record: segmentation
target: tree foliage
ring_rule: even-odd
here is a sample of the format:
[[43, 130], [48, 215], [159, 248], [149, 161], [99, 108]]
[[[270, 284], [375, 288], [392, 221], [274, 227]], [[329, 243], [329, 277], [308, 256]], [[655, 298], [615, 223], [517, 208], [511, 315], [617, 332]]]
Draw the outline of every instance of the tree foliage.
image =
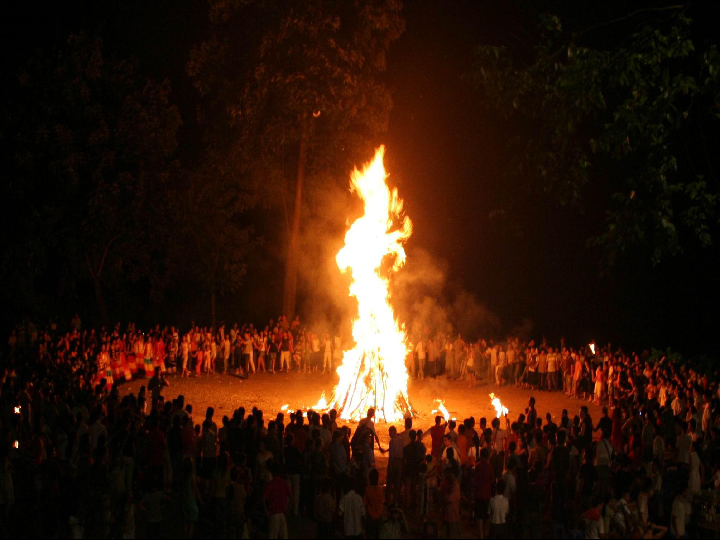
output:
[[164, 193], [173, 177], [176, 134], [181, 122], [177, 108], [169, 103], [169, 84], [139, 80], [133, 62], [108, 60], [104, 57], [101, 40], [72, 35], [63, 46], [53, 51], [42, 51], [21, 70], [16, 81], [15, 99], [4, 107], [2, 139], [5, 146], [8, 181], [2, 186], [6, 207], [12, 209], [10, 215], [4, 215], [3, 234], [13, 250], [3, 253], [3, 276], [12, 279], [24, 272], [25, 293], [32, 297], [34, 282], [52, 276], [57, 289], [52, 294], [72, 301], [84, 282], [92, 282], [100, 313], [107, 320], [103, 291], [109, 286], [145, 278], [159, 285], [162, 281], [162, 267], [157, 264], [156, 254], [163, 246]]
[[[564, 29], [558, 16], [543, 15], [530, 59], [522, 57], [522, 51], [493, 46], [478, 47], [475, 66], [468, 76], [480, 92], [483, 104], [500, 112], [509, 124], [522, 127], [510, 143], [513, 160], [508, 171], [555, 195], [562, 204], [603, 204], [606, 212], [605, 227], [590, 241], [605, 248], [611, 263], [623, 252], [648, 248], [654, 264], [667, 256], [681, 253], [688, 243], [710, 246], [718, 232], [720, 191], [717, 175], [720, 165], [713, 149], [720, 134], [720, 55], [715, 45], [706, 45], [692, 35], [692, 22], [678, 5], [654, 11], [662, 17], [637, 22], [638, 17], [651, 10], [640, 10], [615, 20], [584, 28]], [[607, 193], [607, 201], [587, 200], [588, 194]], [[614, 27], [632, 22], [633, 30], [625, 33]], [[613, 27], [612, 39], [606, 31]]]
[[300, 5], [272, 0], [212, 0], [210, 15], [213, 29], [207, 39], [192, 51], [187, 69], [207, 103], [202, 119], [221, 120], [224, 127], [213, 134], [220, 145], [228, 145], [229, 164], [249, 176], [250, 182], [263, 193], [263, 200], [282, 205], [286, 220], [288, 251], [284, 308], [293, 312], [302, 209], [307, 204], [304, 183], [321, 183], [330, 178], [345, 178], [353, 164], [367, 159], [378, 142], [375, 136], [386, 130], [391, 104], [390, 93], [380, 79], [386, 65], [386, 51], [391, 41], [399, 37], [404, 28], [399, 0], [348, 1], [310, 0]]

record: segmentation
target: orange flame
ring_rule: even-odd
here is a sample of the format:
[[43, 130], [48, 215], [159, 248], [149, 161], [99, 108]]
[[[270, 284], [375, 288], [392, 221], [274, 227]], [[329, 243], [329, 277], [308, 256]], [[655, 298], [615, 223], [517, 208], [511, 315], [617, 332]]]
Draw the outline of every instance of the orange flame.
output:
[[435, 401], [439, 404], [438, 409], [434, 410], [431, 411], [431, 414], [436, 414], [439, 412], [444, 418], [447, 423], [450, 419], [450, 414], [446, 407], [445, 408], [444, 402], [438, 399]]
[[380, 269], [389, 267], [383, 264], [390, 256], [389, 272], [394, 272], [402, 267], [406, 258], [403, 243], [411, 236], [412, 228], [410, 219], [403, 215], [403, 204], [396, 189], [391, 191], [386, 184], [386, 173], [383, 165], [384, 145], [376, 151], [373, 160], [360, 171], [356, 169], [351, 173], [351, 188], [364, 202], [364, 214], [351, 225], [345, 236], [345, 246], [337, 253], [336, 262], [342, 272], [350, 271], [352, 278], [349, 294], [358, 300], [358, 316], [353, 322], [352, 334], [356, 344], [354, 348], [344, 352], [342, 364], [336, 370], [341, 379], [334, 390], [330, 405], [338, 410], [341, 419], [357, 421], [365, 417], [368, 409], [375, 407], [377, 418], [387, 421], [398, 421], [412, 412], [407, 392], [408, 374], [404, 360], [409, 350], [404, 329], [397, 321], [389, 301], [389, 277], [383, 276]]
[[490, 393], [489, 395], [491, 399], [491, 403], [496, 411], [497, 418], [502, 418], [500, 417], [508, 415], [509, 411], [505, 406], [503, 406], [499, 398], [494, 395], [494, 393]]
[[325, 393], [323, 392], [317, 404], [309, 408], [315, 411], [324, 411], [328, 409], [328, 404], [325, 395]]

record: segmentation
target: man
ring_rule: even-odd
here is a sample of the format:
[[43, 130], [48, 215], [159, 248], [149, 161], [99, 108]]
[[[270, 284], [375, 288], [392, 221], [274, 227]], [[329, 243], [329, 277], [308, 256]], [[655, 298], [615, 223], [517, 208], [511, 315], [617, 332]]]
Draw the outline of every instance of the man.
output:
[[376, 412], [374, 408], [370, 408], [367, 413], [367, 417], [359, 422], [355, 435], [358, 439], [358, 443], [365, 440], [363, 431], [369, 432], [372, 436], [373, 441], [377, 442], [378, 448], [382, 454], [387, 450], [382, 449], [379, 439], [376, 432], [374, 420]]
[[324, 338], [323, 345], [323, 373], [331, 373], [333, 368], [332, 361], [332, 342], [330, 338], [329, 334], [326, 333]]
[[392, 504], [399, 504], [401, 492], [403, 473], [404, 442], [402, 437], [398, 434], [395, 426], [391, 426], [389, 429], [390, 440], [389, 445], [389, 457], [387, 473], [386, 498]]
[[279, 466], [274, 464], [271, 460], [270, 466], [273, 477], [271, 481], [266, 485], [264, 492], [264, 501], [266, 514], [269, 516], [269, 538], [274, 539], [288, 539], [285, 514], [292, 496], [292, 491], [286, 481], [281, 478], [279, 472]]
[[243, 338], [243, 365], [245, 370], [246, 376], [249, 376], [251, 369], [254, 374], [255, 373], [254, 354], [254, 340], [250, 333], [251, 332], [246, 331]]
[[163, 388], [169, 386], [168, 382], [165, 378], [160, 372], [160, 367], [155, 367], [153, 376], [150, 380], [148, 384], [148, 389], [151, 393], [153, 407], [157, 400], [161, 397]]
[[548, 390], [551, 391], [555, 390], [557, 386], [557, 378], [558, 362], [558, 358], [554, 351], [552, 347], [548, 349], [547, 362], [547, 370]]
[[413, 509], [415, 503], [421, 464], [424, 456], [419, 453], [416, 443], [417, 435], [415, 431], [410, 431], [410, 444], [403, 447], [403, 481], [405, 488], [405, 507], [409, 510]]
[[503, 480], [498, 480], [496, 490], [496, 495], [490, 499], [488, 511], [490, 518], [490, 537], [494, 539], [509, 538], [509, 533], [506, 521], [509, 513], [509, 500], [504, 496], [506, 486]]
[[338, 512], [343, 518], [345, 538], [360, 538], [362, 531], [362, 518], [365, 514], [365, 507], [363, 498], [358, 494], [352, 485], [350, 479], [346, 479], [345, 483], [344, 494], [339, 502]]
[[443, 422], [443, 417], [439, 415], [435, 417], [435, 425], [430, 429], [431, 441], [431, 454], [434, 459], [437, 460], [441, 453], [445, 431], [447, 424]]
[[483, 448], [480, 453], [480, 459], [475, 468], [475, 515], [479, 523], [479, 538], [485, 538], [485, 529], [486, 517], [488, 514], [489, 504], [492, 494], [492, 486], [494, 482], [494, 470], [492, 466], [489, 462], [489, 453], [488, 448]]
[[292, 345], [290, 336], [288, 332], [284, 331], [282, 333], [280, 345], [280, 367], [279, 371], [282, 372], [285, 365], [285, 371], [288, 372], [290, 371], [290, 357], [292, 350]]

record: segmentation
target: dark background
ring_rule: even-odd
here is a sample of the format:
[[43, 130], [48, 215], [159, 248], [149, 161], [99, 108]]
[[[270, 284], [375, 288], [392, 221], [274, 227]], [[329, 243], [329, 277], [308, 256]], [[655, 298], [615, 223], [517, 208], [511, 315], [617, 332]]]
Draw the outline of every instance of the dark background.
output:
[[[685, 254], [652, 267], [647, 254], [638, 252], [602, 275], [600, 254], [587, 246], [587, 239], [602, 229], [603, 213], [590, 202], [583, 211], [564, 207], [508, 179], [502, 172], [509, 127], [482, 106], [477, 95], [462, 78], [471, 68], [473, 47], [482, 44], [532, 44], [526, 32], [541, 11], [550, 10], [577, 24], [610, 18], [624, 8], [620, 2], [571, 7], [550, 3], [457, 1], [405, 2], [406, 33], [391, 46], [386, 81], [393, 91], [394, 106], [385, 143], [391, 184], [398, 185], [416, 229], [407, 250], [421, 248], [447, 263], [449, 279], [461, 285], [499, 316], [506, 333], [527, 318], [534, 322], [533, 335], [557, 341], [562, 335], [575, 344], [595, 340], [623, 344], [627, 348], [674, 347], [692, 354], [717, 353], [719, 272], [717, 249], [687, 250]], [[189, 50], [207, 31], [207, 9], [203, 1], [155, 1], [24, 3], [14, 15], [4, 17], [2, 28], [4, 75], [10, 78], [36, 48], [62, 43], [72, 31], [102, 36], [107, 55], [138, 58], [141, 72], [156, 80], [170, 79], [173, 99], [183, 114], [179, 154], [184, 163], [192, 164], [199, 141], [194, 116], [199, 99], [185, 70]], [[268, 263], [260, 250], [250, 261], [245, 292], [221, 302], [220, 312], [229, 317], [278, 311], [281, 299], [271, 292], [281, 286], [282, 269], [279, 261]], [[145, 310], [145, 316], [189, 321], [197, 310], [206, 309], [204, 298], [179, 293], [159, 307], [146, 308], [142, 301], [126, 302], [127, 309]], [[257, 290], [266, 290], [264, 311], [242, 305], [250, 298], [257, 302]], [[596, 195], [599, 202], [609, 195], [599, 188]], [[690, 13], [702, 22], [702, 13]]]

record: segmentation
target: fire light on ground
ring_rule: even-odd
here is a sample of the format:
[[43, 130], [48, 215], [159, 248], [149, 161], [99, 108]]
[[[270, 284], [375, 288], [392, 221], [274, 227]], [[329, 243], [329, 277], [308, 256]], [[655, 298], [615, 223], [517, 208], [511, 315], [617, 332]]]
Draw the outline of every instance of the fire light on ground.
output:
[[364, 214], [351, 225], [345, 236], [345, 246], [337, 253], [336, 262], [342, 272], [351, 272], [352, 281], [348, 293], [358, 301], [358, 315], [353, 324], [352, 334], [356, 344], [354, 348], [344, 352], [341, 366], [336, 370], [341, 379], [335, 388], [329, 406], [337, 409], [341, 419], [357, 422], [366, 416], [368, 409], [375, 408], [377, 418], [390, 422], [402, 420], [405, 415], [412, 412], [407, 392], [408, 373], [405, 364], [405, 358], [408, 352], [407, 338], [403, 328], [397, 321], [389, 301], [389, 275], [401, 269], [406, 259], [403, 243], [411, 236], [412, 228], [410, 219], [403, 215], [403, 204], [396, 189], [391, 191], [386, 184], [386, 174], [383, 163], [384, 145], [376, 151], [373, 160], [360, 171], [355, 169], [351, 175], [351, 190], [364, 201]]
[[497, 418], [502, 418], [500, 417], [508, 415], [509, 411], [501, 402], [499, 398], [494, 395], [494, 393], [490, 393], [491, 402], [496, 412]]

